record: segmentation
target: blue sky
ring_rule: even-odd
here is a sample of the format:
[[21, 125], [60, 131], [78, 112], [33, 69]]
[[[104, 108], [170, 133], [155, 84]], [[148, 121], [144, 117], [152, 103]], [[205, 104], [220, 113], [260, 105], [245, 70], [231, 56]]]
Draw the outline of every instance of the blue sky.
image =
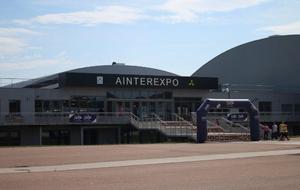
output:
[[254, 40], [277, 34], [283, 35], [300, 33], [300, 0], [161, 0], [10, 0], [0, 2], [0, 78], [34, 78], [81, 67], [110, 64], [114, 61], [124, 63], [128, 65], [144, 66], [168, 71], [184, 76], [189, 76], [204, 64], [219, 54], [235, 46]]

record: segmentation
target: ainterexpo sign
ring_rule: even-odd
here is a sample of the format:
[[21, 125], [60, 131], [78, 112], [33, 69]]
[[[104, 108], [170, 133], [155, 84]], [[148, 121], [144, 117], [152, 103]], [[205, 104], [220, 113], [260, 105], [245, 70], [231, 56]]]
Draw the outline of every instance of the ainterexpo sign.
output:
[[150, 76], [138, 75], [128, 75], [106, 74], [98, 74], [76, 73], [62, 73], [59, 77], [59, 87], [81, 87], [85, 86], [90, 87], [116, 87], [137, 88], [135, 87], [144, 88], [175, 88], [182, 89], [186, 88], [195, 89], [218, 89], [218, 78], [200, 77], [188, 77], [166, 76], [156, 76], [148, 75]]

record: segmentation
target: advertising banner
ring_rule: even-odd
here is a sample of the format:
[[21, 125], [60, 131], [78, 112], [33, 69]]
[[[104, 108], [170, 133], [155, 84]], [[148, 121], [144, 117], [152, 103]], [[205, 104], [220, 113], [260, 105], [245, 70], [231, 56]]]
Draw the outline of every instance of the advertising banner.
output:
[[76, 113], [74, 114], [70, 114], [69, 117], [69, 122], [74, 123], [96, 123], [96, 120], [97, 118], [95, 114], [91, 114], [85, 113], [87, 114], [80, 113]]

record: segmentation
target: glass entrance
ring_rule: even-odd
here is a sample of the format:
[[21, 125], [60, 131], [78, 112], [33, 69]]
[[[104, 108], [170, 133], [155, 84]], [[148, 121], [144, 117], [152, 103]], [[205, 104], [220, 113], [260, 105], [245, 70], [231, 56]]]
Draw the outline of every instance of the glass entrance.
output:
[[153, 113], [157, 115], [162, 118], [168, 118], [172, 112], [172, 102], [170, 101], [110, 101], [107, 105], [109, 110], [112, 112], [131, 112], [135, 115], [143, 119], [153, 117]]
[[191, 120], [191, 112], [195, 112], [196, 110], [200, 105], [202, 101], [202, 98], [196, 98], [182, 97], [179, 97], [175, 98], [175, 112], [182, 117], [187, 120]]
[[169, 115], [173, 112], [173, 101], [172, 92], [152, 90], [140, 90], [142, 91], [136, 90], [113, 90], [107, 92], [107, 112], [131, 112], [135, 115], [141, 118], [147, 118], [152, 117], [152, 112], [161, 117], [164, 118]]

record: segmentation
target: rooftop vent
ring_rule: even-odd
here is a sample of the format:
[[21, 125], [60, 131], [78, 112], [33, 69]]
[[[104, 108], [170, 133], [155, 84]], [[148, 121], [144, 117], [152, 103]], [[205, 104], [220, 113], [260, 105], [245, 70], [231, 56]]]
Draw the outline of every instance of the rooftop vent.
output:
[[282, 36], [280, 35], [276, 35], [278, 34], [269, 36], [269, 38], [278, 37]]
[[125, 65], [125, 63], [122, 63], [112, 62], [112, 65]]

